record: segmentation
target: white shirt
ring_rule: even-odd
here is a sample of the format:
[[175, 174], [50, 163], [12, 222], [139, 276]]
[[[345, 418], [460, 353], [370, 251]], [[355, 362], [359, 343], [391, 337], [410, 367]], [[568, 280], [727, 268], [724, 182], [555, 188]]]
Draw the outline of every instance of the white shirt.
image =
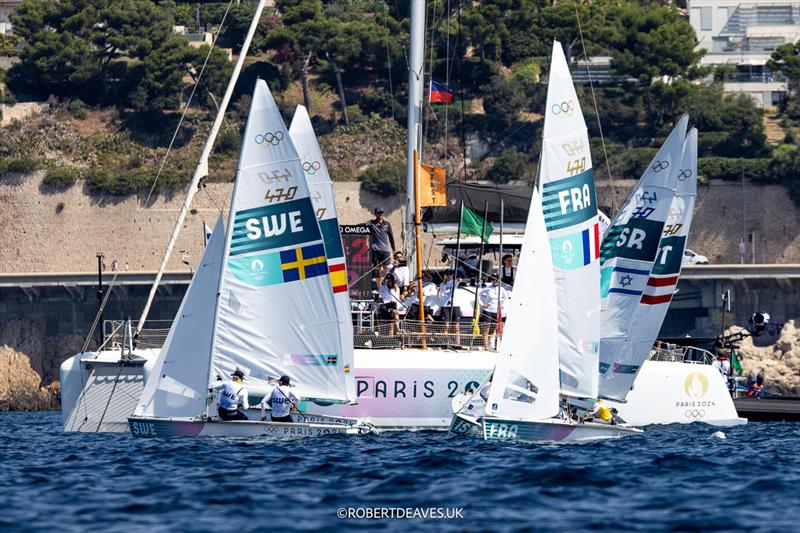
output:
[[289, 415], [292, 405], [296, 405], [299, 401], [287, 385], [282, 385], [275, 387], [269, 397], [268, 403], [271, 408], [273, 417], [284, 417]]
[[219, 401], [220, 407], [229, 410], [236, 410], [241, 403], [244, 410], [249, 409], [248, 396], [248, 390], [241, 384], [230, 380], [228, 380], [212, 388], [219, 393]]
[[398, 286], [391, 290], [386, 284], [380, 286], [379, 292], [379, 296], [383, 303], [400, 303], [400, 292]]
[[715, 359], [711, 365], [718, 370], [722, 374], [726, 376], [730, 375], [730, 361], [726, 359], [726, 360]]
[[391, 272], [394, 276], [398, 286], [403, 287], [408, 286], [410, 279], [410, 273], [408, 265], [394, 267]]
[[[481, 288], [479, 292], [479, 299], [483, 305], [482, 310], [496, 314], [498, 310], [498, 302], [502, 302], [503, 307], [505, 308], [505, 304], [510, 298], [509, 292], [501, 286], [489, 286]], [[504, 315], [506, 314], [504, 309]]]
[[474, 291], [464, 287], [457, 288], [453, 297], [453, 305], [459, 307], [461, 310], [462, 317], [474, 317], [474, 301], [475, 295]]
[[443, 281], [438, 290], [439, 304], [441, 307], [446, 306], [450, 304], [450, 300], [452, 296], [454, 285], [454, 280], [452, 279], [448, 281]]

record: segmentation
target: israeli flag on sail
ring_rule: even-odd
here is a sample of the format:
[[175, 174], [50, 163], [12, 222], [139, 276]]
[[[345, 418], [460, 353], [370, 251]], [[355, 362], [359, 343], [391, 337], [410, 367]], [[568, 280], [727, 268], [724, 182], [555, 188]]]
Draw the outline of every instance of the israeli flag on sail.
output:
[[611, 293], [639, 296], [643, 293], [648, 281], [650, 270], [648, 269], [620, 266], [608, 267], [601, 269], [601, 295], [604, 297]]

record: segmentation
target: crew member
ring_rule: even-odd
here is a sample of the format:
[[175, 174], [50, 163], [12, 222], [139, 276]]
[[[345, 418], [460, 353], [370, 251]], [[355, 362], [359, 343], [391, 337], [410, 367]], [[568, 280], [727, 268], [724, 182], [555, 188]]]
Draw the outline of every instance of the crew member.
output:
[[618, 421], [618, 417], [616, 415], [616, 409], [607, 405], [603, 400], [597, 400], [594, 404], [590, 413], [585, 419], [587, 421], [591, 421], [596, 418], [603, 422], [608, 423], [612, 425], [616, 425]]
[[371, 233], [371, 247], [373, 268], [378, 267], [377, 271], [378, 273], [377, 286], [380, 287], [383, 278], [387, 273], [390, 260], [393, 250], [395, 250], [395, 243], [391, 226], [389, 222], [384, 219], [384, 209], [377, 206], [374, 210], [375, 219], [371, 220], [367, 223]]
[[731, 368], [730, 363], [726, 354], [720, 353], [712, 364], [712, 366], [718, 370], [722, 375], [727, 377], [730, 373]]
[[292, 409], [296, 410], [298, 399], [290, 389], [290, 378], [285, 375], [279, 377], [278, 386], [274, 388], [269, 398], [268, 403], [271, 408], [271, 420], [275, 422], [294, 422], [289, 415]]
[[249, 420], [245, 413], [239, 410], [239, 404], [245, 412], [250, 407], [248, 401], [248, 390], [243, 386], [244, 374], [238, 367], [231, 375], [232, 380], [227, 380], [213, 387], [212, 390], [219, 392], [219, 402], [218, 413], [220, 418], [225, 421], [234, 420]]
[[500, 280], [504, 287], [510, 290], [513, 286], [516, 273], [516, 267], [513, 266], [513, 255], [507, 254], [502, 257], [500, 272], [499, 273]]

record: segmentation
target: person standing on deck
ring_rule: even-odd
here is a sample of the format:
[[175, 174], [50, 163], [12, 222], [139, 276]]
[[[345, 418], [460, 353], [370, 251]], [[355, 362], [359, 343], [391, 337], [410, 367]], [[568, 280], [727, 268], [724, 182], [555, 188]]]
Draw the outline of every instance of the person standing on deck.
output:
[[244, 412], [239, 410], [239, 404], [245, 412], [249, 408], [248, 397], [248, 390], [243, 386], [244, 374], [238, 367], [231, 375], [232, 380], [227, 380], [222, 383], [212, 387], [212, 391], [219, 392], [219, 402], [218, 413], [221, 419], [225, 421], [234, 420], [249, 420]]
[[290, 389], [290, 378], [284, 375], [279, 378], [278, 385], [273, 389], [266, 402], [271, 408], [271, 420], [274, 422], [294, 422], [290, 415], [290, 411], [297, 408], [298, 399]]
[[478, 294], [482, 309], [481, 312], [480, 321], [487, 324], [483, 328], [484, 348], [489, 351], [489, 340], [490, 330], [493, 334], [496, 330], [498, 322], [503, 317], [498, 317], [498, 311], [510, 298], [510, 293], [503, 287], [499, 285], [498, 280], [495, 276], [491, 281], [491, 285], [480, 288]]
[[384, 219], [384, 209], [377, 206], [374, 210], [375, 219], [371, 220], [367, 223], [371, 234], [371, 248], [373, 269], [378, 268], [378, 274], [377, 285], [379, 288], [385, 275], [386, 275], [392, 253], [395, 249], [395, 243], [392, 229], [390, 223]]

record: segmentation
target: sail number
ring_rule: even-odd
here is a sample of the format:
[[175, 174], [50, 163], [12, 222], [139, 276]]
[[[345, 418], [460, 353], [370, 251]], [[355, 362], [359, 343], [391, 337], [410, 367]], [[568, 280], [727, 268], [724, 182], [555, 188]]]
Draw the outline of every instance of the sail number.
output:
[[130, 428], [132, 433], [137, 436], [156, 436], [155, 426], [153, 423], [139, 422], [130, 422]]
[[586, 156], [581, 158], [577, 159], [568, 162], [567, 167], [567, 171], [570, 175], [574, 175], [586, 171]]
[[571, 206], [573, 212], [577, 212], [586, 208], [591, 207], [591, 192], [589, 184], [585, 184], [581, 187], [576, 187], [564, 190], [558, 192], [558, 197], [562, 214], [566, 213]]

